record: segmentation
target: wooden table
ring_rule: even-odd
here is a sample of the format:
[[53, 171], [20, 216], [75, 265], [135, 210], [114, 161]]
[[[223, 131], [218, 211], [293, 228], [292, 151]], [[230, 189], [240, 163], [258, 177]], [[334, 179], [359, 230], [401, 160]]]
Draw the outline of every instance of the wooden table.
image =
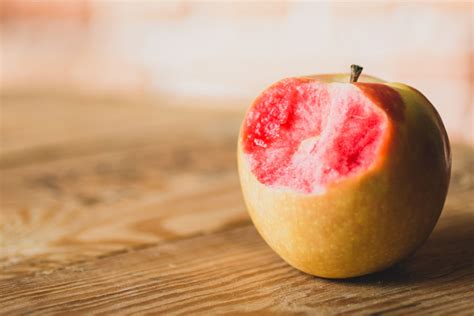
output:
[[443, 215], [427, 243], [411, 258], [387, 271], [363, 277], [338, 281], [311, 277], [288, 266], [262, 241], [247, 216], [240, 192], [235, 163], [236, 136], [242, 112], [194, 109], [176, 106], [177, 101], [164, 98], [92, 98], [79, 95], [12, 92], [3, 94], [1, 101], [1, 194], [0, 315], [65, 313], [146, 314], [337, 314], [474, 314], [474, 150], [466, 146], [455, 144], [452, 182]]

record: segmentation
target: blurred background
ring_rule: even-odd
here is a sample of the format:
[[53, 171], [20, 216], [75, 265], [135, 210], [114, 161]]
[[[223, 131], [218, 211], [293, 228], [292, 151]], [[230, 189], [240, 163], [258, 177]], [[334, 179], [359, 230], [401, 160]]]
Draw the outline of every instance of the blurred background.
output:
[[440, 112], [453, 144], [458, 144], [454, 154], [452, 188], [466, 199], [449, 198], [447, 208], [464, 209], [467, 200], [472, 201], [472, 148], [459, 143], [474, 144], [473, 92], [474, 74], [473, 5], [471, 1], [366, 1], [176, 1], [0, 0], [0, 245], [0, 279], [21, 276], [27, 273], [47, 270], [134, 247], [249, 224], [240, 191], [235, 158], [237, 133], [245, 110], [256, 95], [270, 84], [286, 76], [348, 72], [352, 63], [364, 65], [364, 72], [387, 80], [407, 83], [422, 91]]
[[[199, 97], [202, 102], [187, 102], [187, 106], [217, 107], [228, 109], [245, 108], [256, 94], [269, 84], [285, 76], [348, 71], [350, 63], [363, 64], [366, 73], [391, 81], [405, 82], [421, 90], [439, 110], [452, 138], [473, 142], [473, 10], [471, 1], [418, 2], [396, 1], [365, 2], [275, 1], [99, 1], [88, 0], [66, 1], [36, 1], [2, 0], [0, 15], [1, 39], [1, 87], [3, 91], [21, 90], [78, 91], [82, 93], [123, 95], [138, 94]], [[220, 100], [207, 102], [206, 98]]]

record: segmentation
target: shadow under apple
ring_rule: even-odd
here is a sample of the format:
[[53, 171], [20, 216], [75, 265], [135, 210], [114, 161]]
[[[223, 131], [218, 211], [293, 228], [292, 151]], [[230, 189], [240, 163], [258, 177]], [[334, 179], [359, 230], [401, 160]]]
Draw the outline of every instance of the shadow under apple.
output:
[[440, 218], [438, 224], [424, 245], [410, 257], [390, 268], [386, 270], [368, 275], [354, 278], [336, 281], [349, 284], [370, 285], [380, 284], [385, 285], [392, 283], [402, 283], [407, 284], [411, 283], [428, 282], [432, 280], [443, 278], [447, 278], [456, 272], [465, 273], [464, 277], [468, 278], [474, 282], [474, 212], [470, 210], [464, 212], [460, 212], [456, 214], [446, 214]]

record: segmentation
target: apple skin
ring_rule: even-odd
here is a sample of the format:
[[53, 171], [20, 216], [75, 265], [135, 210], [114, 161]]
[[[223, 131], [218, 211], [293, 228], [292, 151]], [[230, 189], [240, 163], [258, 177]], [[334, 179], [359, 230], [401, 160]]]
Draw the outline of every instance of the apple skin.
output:
[[451, 165], [451, 156], [448, 137], [440, 117], [430, 102], [418, 91], [404, 84], [384, 82], [374, 77], [362, 75], [357, 83], [349, 83], [349, 74], [300, 77], [304, 80], [313, 80], [327, 82], [344, 82], [354, 85], [386, 112], [388, 119], [388, 131], [374, 165], [362, 175], [348, 178], [329, 186], [323, 195], [303, 194], [289, 190], [277, 190], [260, 183], [253, 174], [243, 151], [242, 140], [242, 127], [238, 142], [238, 164], [242, 190], [249, 214], [259, 233], [272, 249], [293, 267], [313, 275], [328, 278], [346, 278], [364, 275], [388, 268], [413, 253], [427, 238], [435, 226], [444, 204], [449, 184]]

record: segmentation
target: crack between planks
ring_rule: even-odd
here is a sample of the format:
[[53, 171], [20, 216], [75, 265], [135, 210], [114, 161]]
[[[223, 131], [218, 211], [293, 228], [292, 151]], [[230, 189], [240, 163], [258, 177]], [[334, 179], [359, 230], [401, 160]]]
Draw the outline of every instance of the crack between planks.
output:
[[[210, 236], [222, 233], [227, 231], [231, 231], [246, 227], [253, 225], [250, 219], [242, 219], [242, 220], [224, 225], [217, 229], [209, 232], [203, 231], [180, 237], [179, 236], [157, 242], [141, 244], [100, 254], [101, 255], [92, 256], [88, 259], [83, 259], [71, 262], [63, 266], [45, 271], [38, 271], [23, 275], [22, 278], [28, 278], [46, 275], [51, 275], [69, 269], [75, 269], [79, 270], [81, 265], [85, 265], [93, 262], [135, 252], [137, 252], [166, 244], [172, 244], [174, 243], [201, 237], [206, 236]], [[15, 279], [16, 277], [2, 279], [2, 281], [10, 281]]]

